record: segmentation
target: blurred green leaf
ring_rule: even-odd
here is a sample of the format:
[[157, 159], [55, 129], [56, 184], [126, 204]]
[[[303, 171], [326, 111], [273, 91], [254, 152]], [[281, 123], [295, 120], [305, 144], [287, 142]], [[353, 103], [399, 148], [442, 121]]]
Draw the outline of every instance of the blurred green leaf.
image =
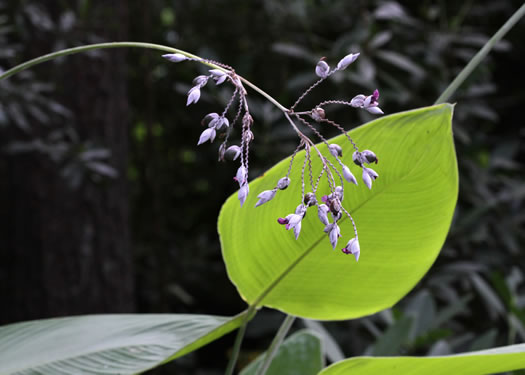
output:
[[343, 374], [362, 375], [387, 374], [391, 375], [442, 374], [454, 374], [471, 375], [490, 374], [525, 368], [525, 344], [520, 344], [496, 348], [482, 351], [445, 356], [429, 357], [357, 357], [334, 364], [322, 371], [319, 375], [336, 375]]
[[0, 371], [1, 375], [60, 374], [86, 373], [107, 374], [136, 374], [191, 352], [239, 327], [245, 317], [245, 313], [230, 318], [205, 315], [148, 314], [96, 315], [39, 320], [8, 325], [0, 327]]
[[[295, 333], [285, 340], [279, 348], [270, 366], [265, 374], [268, 375], [315, 375], [323, 368], [324, 364], [322, 353], [322, 343], [320, 338], [316, 332], [306, 329]], [[246, 368], [241, 371], [240, 375], [255, 375], [260, 364], [261, 365], [266, 353], [262, 353], [251, 363]]]
[[[339, 251], [333, 251], [315, 212], [311, 212], [303, 221], [301, 234], [298, 241], [275, 221], [293, 211], [301, 199], [301, 169], [296, 167], [291, 174], [292, 184], [284, 191], [279, 191], [274, 201], [254, 209], [258, 193], [274, 187], [277, 180], [286, 174], [289, 160], [284, 160], [250, 184], [250, 193], [244, 207], [240, 208], [236, 193], [223, 205], [218, 224], [224, 258], [229, 276], [241, 295], [248, 303], [276, 308], [294, 315], [315, 319], [346, 319], [368, 315], [393, 305], [420, 280], [437, 256], [448, 231], [457, 197], [458, 182], [456, 161], [451, 132], [452, 105], [440, 105], [384, 117], [349, 132], [359, 146], [374, 150], [381, 161], [376, 168], [380, 176], [371, 192], [363, 183], [348, 188], [343, 204], [352, 214], [357, 224], [361, 246], [361, 257], [359, 263]], [[351, 223], [345, 218], [340, 221], [341, 232], [340, 249], [354, 236]], [[341, 136], [332, 140], [342, 145], [345, 164], [352, 166], [352, 147]], [[320, 183], [319, 195], [330, 192], [327, 183]], [[313, 171], [321, 171], [320, 163], [316, 158], [313, 162]], [[295, 160], [301, 160], [305, 153], [299, 153]], [[325, 146], [320, 146], [320, 150], [327, 153]]]

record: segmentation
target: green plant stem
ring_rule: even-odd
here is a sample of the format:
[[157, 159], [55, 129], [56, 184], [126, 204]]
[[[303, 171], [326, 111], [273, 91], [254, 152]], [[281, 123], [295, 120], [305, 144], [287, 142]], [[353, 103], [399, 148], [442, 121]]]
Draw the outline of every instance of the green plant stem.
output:
[[239, 356], [241, 346], [244, 336], [246, 329], [247, 324], [253, 317], [256, 313], [256, 307], [250, 306], [247, 311], [247, 313], [237, 333], [232, 351], [232, 354], [228, 362], [227, 369], [226, 367], [225, 375], [232, 375]]
[[[179, 53], [194, 59], [203, 64], [219, 70], [226, 71], [225, 69], [210, 62], [205, 61], [200, 57], [179, 49], [157, 44], [136, 42], [110, 42], [106, 43], [102, 43], [86, 45], [62, 50], [41, 56], [18, 65], [0, 74], [0, 81], [40, 63], [46, 62], [60, 57], [99, 49], [122, 48], [141, 48], [158, 50], [171, 53]], [[242, 82], [264, 97], [282, 111], [287, 113], [288, 110], [267, 93], [243, 77], [239, 76]]]
[[291, 315], [287, 315], [280, 327], [271, 344], [267, 351], [263, 361], [257, 370], [256, 375], [260, 375], [265, 374], [269, 367], [277, 351], [296, 318], [296, 317]]
[[525, 14], [525, 2], [505, 23], [492, 37], [472, 59], [450, 84], [435, 102], [435, 104], [446, 103], [459, 87], [482, 61], [491, 50], [497, 42], [499, 42], [503, 37]]

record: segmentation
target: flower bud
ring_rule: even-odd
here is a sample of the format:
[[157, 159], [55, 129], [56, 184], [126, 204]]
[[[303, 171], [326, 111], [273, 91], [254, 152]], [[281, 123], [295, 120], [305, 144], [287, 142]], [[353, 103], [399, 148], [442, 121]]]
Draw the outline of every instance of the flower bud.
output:
[[295, 213], [296, 215], [300, 215], [302, 219], [302, 217], [306, 214], [307, 207], [303, 204], [299, 204], [296, 208]]
[[342, 252], [346, 254], [353, 254], [357, 262], [359, 260], [360, 252], [360, 246], [357, 238], [352, 238], [347, 244], [345, 248], [342, 249]]
[[194, 86], [198, 86], [202, 87], [202, 86], [206, 85], [207, 81], [208, 81], [208, 77], [204, 75], [200, 75], [193, 79], [192, 83]]
[[275, 189], [271, 190], [268, 190], [264, 191], [258, 195], [258, 199], [259, 199], [255, 206], [256, 207], [257, 207], [269, 201], [275, 197], [276, 191]]
[[240, 188], [238, 194], [238, 198], [240, 202], [241, 207], [242, 207], [246, 200], [247, 196], [249, 193], [249, 185], [248, 183], [244, 183]]
[[341, 201], [343, 201], [344, 196], [343, 195], [343, 187], [341, 186], [336, 186], [334, 191], [334, 195]]
[[328, 147], [330, 153], [335, 157], [342, 157], [342, 147], [337, 144], [330, 144]]
[[224, 156], [225, 158], [226, 147], [226, 143], [224, 142], [219, 146], [218, 155], [219, 153], [218, 161], [225, 161]]
[[315, 205], [317, 202], [316, 198], [314, 193], [310, 192], [308, 192], [305, 196], [303, 200], [304, 205], [305, 205], [309, 207]]
[[361, 152], [361, 154], [364, 158], [365, 157], [368, 163], [376, 163], [377, 165], [378, 159], [374, 152], [373, 152], [369, 150], [365, 150]]
[[384, 113], [379, 107], [375, 106], [370, 106], [366, 108], [365, 109], [365, 110], [372, 114], [379, 115], [384, 114]]
[[341, 59], [337, 65], [337, 69], [340, 70], [342, 70], [349, 66], [351, 64], [359, 57], [360, 53], [355, 53], [357, 54], [349, 54], [342, 59]]
[[176, 54], [166, 54], [162, 55], [162, 57], [172, 62], [176, 62], [174, 63], [180, 62], [186, 60], [190, 59], [189, 58], [179, 53], [174, 53]]
[[378, 176], [378, 175], [373, 169], [369, 168], [363, 167], [363, 172], [362, 177], [365, 184], [370, 190], [372, 186], [372, 181], [376, 179]]
[[320, 107], [315, 107], [311, 112], [311, 117], [317, 122], [321, 122], [324, 118], [325, 120], [325, 113], [324, 109]]
[[352, 156], [353, 162], [357, 165], [361, 167], [363, 163], [363, 157], [359, 151], [355, 151]]
[[219, 117], [218, 113], [210, 113], [206, 115], [201, 122], [201, 125], [211, 127], [215, 126], [214, 125], [214, 123], [212, 124], [213, 121], [219, 118]]
[[235, 160], [239, 157], [241, 153], [241, 149], [240, 147], [236, 145], [232, 145], [225, 150], [225, 157], [229, 160]]
[[252, 131], [251, 130], [247, 130], [243, 133], [243, 137], [246, 144], [247, 144], [251, 143], [254, 139], [254, 135]]
[[281, 190], [284, 190], [289, 186], [290, 182], [290, 178], [286, 177], [284, 177], [280, 179], [279, 180], [277, 183], [277, 188]]
[[193, 103], [197, 103], [200, 98], [200, 94], [201, 95], [199, 86], [196, 86], [189, 90], [188, 95], [186, 107]]
[[340, 229], [337, 223], [335, 222], [325, 226], [324, 233], [328, 233], [330, 241], [331, 244], [334, 250], [337, 245], [338, 239], [341, 235], [340, 234]]
[[215, 129], [213, 128], [206, 128], [201, 134], [197, 145], [199, 145], [209, 140], [210, 140], [211, 143], [215, 139], [216, 133]]
[[324, 58], [317, 63], [315, 70], [316, 75], [322, 78], [326, 78], [329, 75], [330, 69], [329, 65], [323, 60]]
[[242, 165], [238, 168], [235, 178], [233, 179], [238, 182], [240, 186], [244, 185], [247, 181], [248, 175], [247, 177], [247, 172], [246, 168]]
[[349, 168], [345, 165], [344, 167], [343, 165], [343, 176], [345, 179], [347, 181], [356, 185], [357, 185], [357, 181], [355, 177], [351, 172]]
[[318, 216], [320, 220], [325, 226], [329, 224], [328, 216], [327, 215], [329, 211], [329, 209], [327, 205], [326, 204], [322, 204], [318, 206]]
[[228, 77], [228, 73], [221, 71], [223, 70], [215, 69], [211, 69], [213, 70], [209, 70], [209, 71], [212, 75], [216, 83], [216, 85], [219, 85], [223, 83]]
[[350, 103], [352, 107], [358, 108], [363, 107], [364, 101], [366, 97], [364, 96], [366, 95], [359, 94], [352, 99]]

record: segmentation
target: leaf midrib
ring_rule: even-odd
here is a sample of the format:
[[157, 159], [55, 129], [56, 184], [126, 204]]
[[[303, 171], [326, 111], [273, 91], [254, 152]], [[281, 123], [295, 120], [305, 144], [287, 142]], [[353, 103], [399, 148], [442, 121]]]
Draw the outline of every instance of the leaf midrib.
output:
[[[283, 279], [304, 259], [318, 246], [325, 236], [321, 236], [314, 243], [301, 254], [269, 284], [267, 288], [263, 290], [259, 296], [255, 298], [254, 302], [249, 306], [256, 308], [263, 300], [280, 282]], [[417, 169], [424, 158], [419, 158], [419, 159], [406, 174], [392, 183], [382, 189], [376, 189], [372, 192], [376, 194], [371, 194], [368, 198], [364, 200], [352, 210], [350, 210], [350, 214], [354, 214], [373, 198], [377, 197], [385, 191], [396, 185], [412, 174], [413, 171]], [[347, 215], [339, 221], [345, 222], [348, 219]]]

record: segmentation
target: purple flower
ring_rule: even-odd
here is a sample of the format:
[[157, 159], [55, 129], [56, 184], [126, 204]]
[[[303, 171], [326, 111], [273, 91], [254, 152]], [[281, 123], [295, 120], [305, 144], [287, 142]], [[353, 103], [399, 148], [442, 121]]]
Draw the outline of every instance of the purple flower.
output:
[[201, 93], [200, 92], [200, 86], [196, 86], [189, 90], [188, 95], [187, 103], [186, 105], [188, 106], [193, 103], [197, 103], [200, 98]]
[[276, 191], [275, 189], [271, 190], [268, 190], [264, 191], [258, 195], [259, 200], [258, 201], [255, 206], [256, 207], [257, 207], [271, 200], [275, 197]]
[[328, 216], [329, 209], [327, 205], [326, 204], [322, 204], [318, 206], [318, 216], [320, 220], [325, 226], [329, 224]]
[[242, 207], [245, 201], [249, 192], [249, 185], [248, 183], [244, 183], [240, 188], [238, 194], [238, 198], [240, 202], [241, 207]]
[[212, 122], [218, 118], [219, 118], [219, 114], [217, 113], [210, 113], [206, 115], [201, 122], [202, 125], [205, 126], [211, 127], [213, 126]]
[[296, 226], [302, 220], [303, 216], [299, 214], [290, 214], [288, 219], [288, 223], [286, 225], [286, 229], [288, 230]]
[[362, 108], [373, 114], [383, 114], [383, 112], [378, 106], [379, 92], [376, 88], [372, 95], [366, 96], [361, 94], [356, 96], [351, 100], [350, 105], [356, 108]]
[[209, 77], [204, 75], [200, 75], [193, 79], [192, 83], [195, 87], [196, 86], [202, 87], [206, 85]]
[[337, 69], [340, 70], [342, 70], [349, 66], [351, 64], [359, 57], [360, 53], [355, 53], [357, 54], [350, 54], [346, 55], [343, 59], [341, 59], [337, 65]]
[[239, 157], [241, 153], [241, 149], [240, 147], [236, 145], [232, 145], [226, 149], [225, 154], [226, 157], [232, 160], [235, 160]]
[[246, 168], [242, 165], [238, 168], [235, 178], [233, 179], [238, 182], [241, 187], [247, 182], [247, 172]]
[[211, 143], [215, 139], [216, 133], [215, 129], [213, 128], [206, 128], [201, 134], [197, 145], [199, 145], [209, 140], [210, 140]]
[[180, 62], [186, 60], [190, 59], [189, 58], [179, 53], [174, 53], [176, 54], [166, 54], [162, 55], [162, 57], [172, 62], [176, 62], [174, 63]]
[[349, 168], [345, 165], [343, 167], [343, 176], [345, 179], [347, 181], [356, 185], [357, 185], [357, 181], [355, 177], [351, 172]]
[[328, 233], [331, 244], [334, 250], [337, 245], [338, 239], [341, 235], [340, 234], [340, 229], [336, 222], [335, 222], [325, 226], [324, 233]]
[[371, 106], [364, 109], [368, 111], [368, 112], [375, 115], [380, 115], [385, 113], [378, 107], [376, 106]]
[[370, 163], [378, 163], [378, 159], [374, 152], [373, 152], [369, 150], [365, 150], [361, 152], [362, 156], [364, 156], [365, 157], [367, 162]]
[[208, 125], [210, 127], [215, 127], [217, 131], [218, 130], [222, 129], [224, 126], [228, 127], [229, 125], [229, 120], [225, 117], [221, 116], [217, 116], [210, 121]]
[[356, 151], [353, 153], [352, 158], [355, 164], [361, 167], [365, 163], [369, 164], [372, 163], [376, 163], [377, 165], [378, 159], [374, 152], [367, 150], [361, 151], [363, 152]]
[[304, 205], [304, 204], [300, 204], [296, 207], [295, 214], [300, 215], [302, 216], [300, 217], [304, 217], [305, 213], [306, 215], [307, 206]]
[[221, 70], [217, 69], [211, 69], [213, 70], [209, 70], [209, 71], [212, 75], [216, 83], [216, 85], [220, 85], [221, 84], [227, 79], [229, 75]]
[[335, 198], [336, 196], [341, 202], [343, 199], [343, 195], [344, 191], [342, 186], [336, 186], [333, 194], [334, 194]]
[[345, 248], [342, 249], [342, 252], [346, 254], [353, 254], [357, 262], [359, 260], [360, 252], [360, 246], [357, 238], [352, 238], [347, 244]]
[[290, 182], [290, 178], [286, 177], [284, 177], [280, 179], [279, 180], [277, 183], [277, 188], [281, 190], [284, 190], [289, 186]]
[[335, 157], [342, 157], [342, 147], [337, 144], [330, 144], [328, 147], [330, 153]]
[[365, 184], [370, 190], [372, 186], [372, 181], [376, 179], [379, 176], [373, 169], [369, 168], [363, 167], [363, 173], [362, 177]]
[[315, 107], [311, 112], [311, 117], [317, 122], [321, 122], [326, 116], [324, 109], [320, 107]]
[[284, 225], [287, 230], [294, 229], [294, 234], [296, 239], [298, 239], [301, 229], [301, 222], [305, 215], [307, 207], [302, 204], [296, 207], [295, 213], [287, 215], [285, 218], [278, 218], [278, 223]]
[[352, 106], [356, 108], [362, 108], [366, 97], [364, 96], [366, 95], [359, 94], [352, 99], [350, 103], [351, 105]]
[[326, 78], [329, 75], [330, 69], [329, 65], [322, 59], [317, 63], [315, 71], [316, 75], [322, 78]]

